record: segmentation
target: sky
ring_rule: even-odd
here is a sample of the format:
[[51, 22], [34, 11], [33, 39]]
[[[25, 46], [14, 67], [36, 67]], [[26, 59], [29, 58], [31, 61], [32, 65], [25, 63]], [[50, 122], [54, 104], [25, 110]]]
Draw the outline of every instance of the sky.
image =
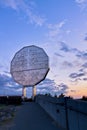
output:
[[[49, 57], [50, 70], [46, 78], [46, 79], [36, 86], [37, 88], [37, 93], [45, 94], [46, 93], [50, 93], [53, 95], [59, 95], [63, 93], [67, 96], [71, 96], [75, 98], [78, 98], [84, 96], [82, 95], [87, 96], [87, 0], [0, 0], [0, 95], [2, 95], [13, 94], [13, 95], [17, 94], [21, 95], [22, 91], [22, 86], [21, 86], [14, 82], [13, 78], [10, 74], [10, 64], [13, 57], [18, 50], [25, 46], [35, 45], [40, 47], [44, 49]], [[27, 88], [27, 95], [31, 95], [31, 88]]]

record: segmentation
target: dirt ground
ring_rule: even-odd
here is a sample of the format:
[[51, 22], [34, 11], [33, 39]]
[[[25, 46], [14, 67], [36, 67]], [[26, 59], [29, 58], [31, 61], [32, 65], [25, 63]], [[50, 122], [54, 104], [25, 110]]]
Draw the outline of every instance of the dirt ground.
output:
[[14, 113], [14, 117], [12, 117], [12, 118], [5, 121], [0, 122], [0, 130], [11, 130], [9, 129], [15, 125], [14, 123], [14, 119], [16, 114], [18, 110], [18, 108], [19, 110], [21, 106], [16, 106], [16, 112]]
[[7, 121], [3, 121], [1, 124], [0, 122], [0, 130], [10, 130], [10, 127], [14, 126], [14, 119], [11, 119]]

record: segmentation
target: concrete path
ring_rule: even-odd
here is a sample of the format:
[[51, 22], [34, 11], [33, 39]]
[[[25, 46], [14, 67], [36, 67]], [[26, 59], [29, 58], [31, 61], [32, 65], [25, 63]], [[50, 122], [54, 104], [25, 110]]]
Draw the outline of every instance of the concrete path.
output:
[[21, 107], [18, 111], [14, 120], [14, 125], [11, 129], [10, 127], [10, 130], [59, 130], [55, 123], [49, 116], [39, 105], [34, 102], [29, 102], [27, 103], [26, 103], [23, 105]]

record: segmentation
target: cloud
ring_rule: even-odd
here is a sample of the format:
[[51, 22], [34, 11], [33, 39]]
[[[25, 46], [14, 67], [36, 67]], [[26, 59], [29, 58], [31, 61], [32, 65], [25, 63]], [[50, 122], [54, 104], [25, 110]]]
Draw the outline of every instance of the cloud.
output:
[[0, 71], [7, 68], [5, 64], [4, 63], [0, 61]]
[[12, 95], [17, 94], [17, 90], [18, 90], [23, 87], [19, 85], [16, 83], [15, 83], [10, 74], [6, 73], [3, 74], [0, 74], [0, 90], [3, 90], [1, 91], [3, 92], [0, 91], [0, 94], [3, 94], [6, 90], [7, 93], [5, 94], [11, 94]]
[[77, 53], [81, 52], [76, 48], [72, 48], [68, 46], [65, 42], [60, 42], [60, 50], [66, 52]]
[[87, 81], [87, 78], [83, 78], [84, 81]]
[[79, 51], [76, 55], [78, 58], [87, 59], [87, 51]]
[[71, 90], [71, 92], [76, 93], [76, 90]]
[[87, 68], [87, 62], [82, 65], [83, 68]]
[[77, 78], [84, 76], [85, 76], [85, 73], [81, 72], [83, 73], [71, 73], [69, 76], [69, 77], [74, 79]]
[[85, 69], [86, 67], [87, 69], [87, 63], [85, 63], [81, 66], [84, 68], [79, 69], [79, 73], [72, 73], [68, 76], [72, 79], [71, 81], [72, 83], [76, 83], [77, 85], [78, 81], [83, 81], [81, 80], [86, 81], [87, 79], [85, 76], [87, 75], [87, 73]]
[[79, 4], [81, 4], [87, 2], [87, 0], [74, 0]]
[[15, 10], [17, 10], [20, 3], [18, 3], [22, 1], [20, 0], [16, 1], [18, 0], [3, 0], [2, 4], [6, 6], [7, 7], [9, 7]]
[[71, 62], [65, 61], [62, 63], [63, 68], [69, 68], [73, 67], [73, 64]]
[[7, 76], [3, 74], [2, 76], [0, 73], [0, 86], [2, 87], [3, 85], [3, 88], [6, 84], [7, 83], [10, 81], [10, 77]]
[[[37, 86], [37, 93], [43, 94], [48, 93], [49, 93], [54, 96], [56, 93], [56, 95], [60, 95], [62, 93], [66, 93], [68, 88], [68, 86], [66, 84], [62, 83], [61, 82], [58, 86], [55, 82], [55, 81], [48, 78], [47, 78], [39, 84]], [[22, 92], [22, 86], [17, 84], [12, 78], [10, 74], [8, 76], [7, 73], [3, 73], [5, 74], [0, 74], [0, 90], [1, 88], [0, 94], [3, 95], [3, 94], [10, 95], [15, 95], [18, 94], [16, 95], [20, 94], [21, 96]], [[30, 90], [29, 93], [30, 95]]]
[[78, 70], [81, 72], [84, 72], [84, 69], [83, 68]]
[[21, 0], [2, 0], [1, 2], [0, 0], [0, 4], [1, 4], [6, 7], [8, 7], [12, 9], [17, 12], [24, 14], [25, 17], [28, 18], [28, 19], [31, 24], [35, 24], [39, 26], [42, 26], [44, 23], [46, 19], [38, 14], [37, 12], [36, 14], [36, 11], [34, 7], [35, 3], [33, 1], [33, 5], [31, 1]]
[[66, 52], [77, 53], [81, 52], [76, 48], [72, 48], [68, 46], [65, 42], [60, 42], [60, 50]]
[[72, 78], [74, 79], [70, 81], [73, 83], [74, 83], [74, 85], [78, 83], [78, 81], [81, 81], [83, 79], [76, 77], [78, 78]]
[[77, 58], [81, 58], [82, 60], [86, 60], [87, 58], [87, 51], [80, 51], [80, 50], [76, 48], [72, 48], [69, 46], [64, 42], [60, 42], [60, 50], [66, 53], [73, 53]]
[[67, 85], [64, 83], [60, 83], [57, 88], [58, 88], [58, 92], [57, 90], [56, 95], [60, 95], [61, 93], [66, 94], [67, 93], [69, 88], [68, 85]]
[[67, 89], [69, 88], [66, 84], [62, 83], [58, 85], [60, 89], [62, 92], [62, 93], [66, 93]]
[[60, 42], [61, 47], [60, 50], [66, 52], [70, 52], [71, 49], [69, 47], [66, 43], [62, 42]]
[[86, 42], [87, 40], [87, 33], [84, 39]]
[[55, 84], [54, 80], [52, 80], [48, 78], [47, 78], [41, 82], [40, 85], [46, 85], [47, 87], [48, 84], [54, 86]]
[[59, 56], [57, 57], [62, 57], [63, 59], [64, 56], [60, 54], [55, 52], [54, 55]]
[[61, 23], [55, 24], [49, 24], [47, 25], [49, 29], [56, 30], [60, 30], [58, 29], [62, 28], [65, 23], [65, 19], [64, 21], [59, 22]]
[[48, 37], [52, 39], [58, 37], [60, 33], [63, 26], [65, 25], [66, 21], [67, 20], [64, 20], [59, 23], [55, 24], [47, 24], [47, 27], [49, 30], [47, 34]]
[[38, 92], [43, 93], [44, 90], [44, 93], [52, 93], [53, 90], [54, 92], [54, 90], [56, 86], [56, 85], [55, 81], [48, 78], [47, 78], [38, 85], [37, 86], [37, 91], [40, 91]]
[[71, 33], [71, 30], [66, 30], [66, 33], [67, 35]]
[[84, 40], [87, 41], [87, 35]]
[[75, 2], [79, 5], [81, 9], [86, 9], [87, 5], [87, 0], [75, 0]]
[[54, 96], [56, 93], [56, 95], [60, 95], [62, 93], [66, 93], [68, 88], [68, 86], [66, 84], [62, 83], [61, 82], [58, 86], [55, 82], [55, 81], [48, 78], [45, 79], [45, 80], [40, 83], [37, 87], [37, 92], [41, 94], [49, 93]]
[[3, 67], [0, 63], [0, 69], [4, 68]]

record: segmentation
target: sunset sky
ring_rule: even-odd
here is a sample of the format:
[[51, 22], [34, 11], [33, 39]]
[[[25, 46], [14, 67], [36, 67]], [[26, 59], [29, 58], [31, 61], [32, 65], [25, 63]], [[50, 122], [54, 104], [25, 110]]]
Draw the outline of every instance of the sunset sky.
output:
[[[6, 94], [21, 94], [22, 86], [19, 85], [15, 83], [10, 75], [10, 63], [15, 53], [23, 47], [25, 46], [34, 45], [38, 46], [44, 49], [48, 55], [49, 56], [50, 64], [50, 70], [45, 81], [41, 82], [37, 87], [37, 93], [46, 93], [50, 92], [52, 95], [56, 94], [58, 95], [62, 93], [63, 93], [68, 96], [72, 96], [76, 98], [80, 97], [84, 95], [87, 96], [87, 0], [0, 0], [0, 88], [0, 93], [1, 95]], [[31, 92], [31, 88], [26, 90], [27, 91], [28, 96]]]

